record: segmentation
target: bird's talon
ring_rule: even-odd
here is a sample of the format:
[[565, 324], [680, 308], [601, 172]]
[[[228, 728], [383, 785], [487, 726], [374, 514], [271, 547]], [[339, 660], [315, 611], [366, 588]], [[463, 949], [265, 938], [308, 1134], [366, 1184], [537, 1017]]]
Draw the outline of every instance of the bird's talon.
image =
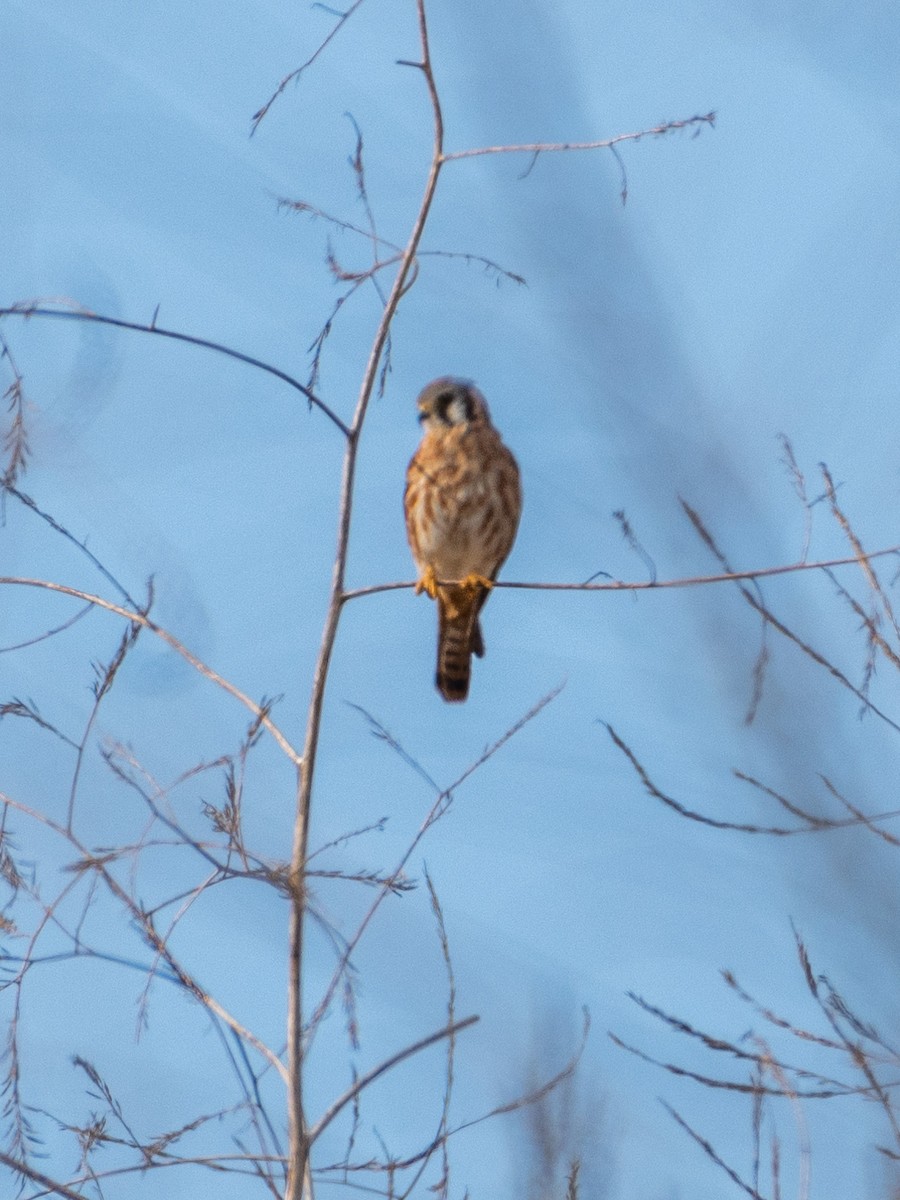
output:
[[470, 573], [465, 579], [461, 581], [461, 586], [468, 591], [474, 593], [482, 588], [490, 591], [494, 585], [493, 581], [477, 573]]
[[421, 577], [415, 585], [415, 593], [416, 595], [426, 592], [431, 599], [436, 599], [438, 591], [437, 578], [432, 567], [427, 567], [423, 572]]

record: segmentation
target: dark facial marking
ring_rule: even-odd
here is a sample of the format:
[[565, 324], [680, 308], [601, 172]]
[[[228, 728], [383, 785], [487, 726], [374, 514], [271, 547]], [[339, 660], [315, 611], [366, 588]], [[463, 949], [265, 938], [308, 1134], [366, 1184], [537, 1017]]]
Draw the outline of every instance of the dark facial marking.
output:
[[472, 419], [474, 408], [473, 401], [468, 389], [461, 387], [443, 389], [435, 399], [436, 414], [443, 423], [449, 426], [465, 423]]
[[449, 414], [450, 407], [456, 396], [456, 392], [451, 389], [445, 389], [436, 396], [435, 403], [436, 413], [441, 421], [448, 426], [453, 424]]

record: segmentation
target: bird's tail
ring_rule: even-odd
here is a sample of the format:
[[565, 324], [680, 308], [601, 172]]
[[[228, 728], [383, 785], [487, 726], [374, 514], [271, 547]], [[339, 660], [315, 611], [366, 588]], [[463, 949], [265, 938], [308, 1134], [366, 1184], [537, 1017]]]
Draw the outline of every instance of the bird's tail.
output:
[[449, 702], [461, 702], [466, 699], [469, 688], [471, 657], [473, 653], [479, 657], [485, 654], [478, 613], [482, 601], [480, 595], [467, 588], [441, 588], [438, 595], [439, 622], [436, 685], [443, 698]]

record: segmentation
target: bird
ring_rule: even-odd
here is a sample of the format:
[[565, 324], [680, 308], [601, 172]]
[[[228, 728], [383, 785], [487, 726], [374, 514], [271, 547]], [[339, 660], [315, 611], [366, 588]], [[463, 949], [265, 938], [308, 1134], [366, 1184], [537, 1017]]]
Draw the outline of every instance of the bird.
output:
[[514, 543], [522, 510], [522, 494], [518, 464], [492, 423], [486, 399], [471, 380], [445, 375], [424, 386], [416, 401], [424, 435], [407, 468], [404, 501], [407, 537], [419, 576], [415, 593], [426, 592], [438, 605], [437, 689], [446, 702], [463, 702], [469, 693], [471, 655], [483, 656], [485, 648], [478, 616]]

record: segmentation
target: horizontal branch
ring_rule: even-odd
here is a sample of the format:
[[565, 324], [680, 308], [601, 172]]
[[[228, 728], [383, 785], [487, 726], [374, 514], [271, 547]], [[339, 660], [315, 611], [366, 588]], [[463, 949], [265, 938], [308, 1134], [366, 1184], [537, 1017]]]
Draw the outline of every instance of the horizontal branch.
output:
[[[496, 581], [493, 586], [499, 589], [566, 591], [633, 591], [669, 589], [756, 579], [815, 570], [823, 570], [846, 565], [858, 565], [861, 560], [866, 561], [884, 556], [900, 554], [900, 544], [881, 550], [842, 558], [809, 562], [805, 561], [772, 567], [700, 576], [674, 578], [670, 580], [632, 581], [610, 580], [602, 583], [586, 582], [582, 583], [548, 582]], [[386, 591], [407, 589], [417, 587], [417, 581], [399, 581], [345, 591], [342, 596], [342, 602]], [[457, 580], [438, 580], [438, 586], [458, 584]]]
[[446, 162], [478, 156], [515, 153], [527, 153], [536, 154], [554, 152], [583, 151], [610, 148], [627, 141], [637, 141], [645, 137], [658, 137], [687, 127], [698, 126], [697, 133], [704, 123], [714, 127], [716, 116], [715, 111], [702, 115], [696, 115], [688, 119], [663, 122], [654, 127], [631, 133], [620, 134], [607, 139], [583, 142], [538, 143], [503, 145], [477, 148], [442, 154], [442, 161]]
[[302, 765], [302, 757], [293, 747], [287, 738], [269, 717], [266, 709], [258, 704], [229, 681], [210, 668], [173, 635], [141, 612], [130, 610], [98, 596], [61, 584], [45, 580], [18, 577], [0, 576], [0, 586], [22, 586], [42, 589], [78, 599], [110, 612], [147, 629], [166, 643], [202, 675], [220, 687], [247, 708], [270, 734], [290, 760], [298, 767]]
[[301, 393], [311, 405], [315, 406], [339, 428], [345, 437], [349, 437], [349, 429], [336, 413], [309, 389], [287, 373], [263, 361], [217, 342], [157, 326], [154, 320], [148, 324], [129, 321], [100, 314], [88, 309], [77, 307], [49, 308], [37, 302], [28, 302], [0, 308], [0, 318], [11, 316], [81, 320], [159, 336], [208, 349], [259, 369], [276, 377]]

